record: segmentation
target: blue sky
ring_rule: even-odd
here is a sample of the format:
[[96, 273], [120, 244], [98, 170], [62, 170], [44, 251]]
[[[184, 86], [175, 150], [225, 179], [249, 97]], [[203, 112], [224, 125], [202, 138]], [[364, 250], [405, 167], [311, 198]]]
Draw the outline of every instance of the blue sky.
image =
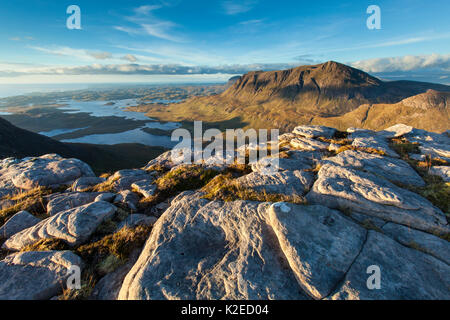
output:
[[[129, 82], [190, 81], [222, 81], [233, 75], [257, 69], [270, 70], [334, 60], [354, 66], [386, 79], [408, 79], [450, 83], [450, 0], [425, 1], [411, 0], [335, 1], [209, 0], [97, 1], [74, 0], [70, 1], [16, 0], [0, 2], [0, 83]], [[69, 30], [66, 26], [68, 5], [78, 5], [81, 10], [81, 30]], [[365, 24], [369, 15], [365, 11], [370, 4], [381, 8], [381, 30], [369, 30]]]

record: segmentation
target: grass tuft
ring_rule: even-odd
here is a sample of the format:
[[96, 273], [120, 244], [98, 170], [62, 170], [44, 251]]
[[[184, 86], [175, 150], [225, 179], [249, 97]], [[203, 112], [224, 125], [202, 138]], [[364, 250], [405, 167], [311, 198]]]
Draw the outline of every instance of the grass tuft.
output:
[[217, 200], [228, 201], [243, 200], [265, 202], [288, 202], [296, 204], [306, 204], [306, 200], [302, 197], [298, 195], [288, 195], [268, 193], [266, 191], [260, 192], [247, 188], [245, 188], [239, 185], [231, 174], [227, 173], [228, 174], [222, 174], [216, 177], [201, 190], [206, 193], [203, 198], [210, 200]]

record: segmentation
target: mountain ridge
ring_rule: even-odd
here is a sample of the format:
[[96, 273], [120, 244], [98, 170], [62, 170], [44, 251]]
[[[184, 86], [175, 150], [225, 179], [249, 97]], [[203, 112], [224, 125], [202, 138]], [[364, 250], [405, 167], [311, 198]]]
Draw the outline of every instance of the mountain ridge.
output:
[[[316, 123], [317, 119], [342, 116], [366, 104], [396, 104], [409, 97], [424, 93], [430, 89], [441, 92], [450, 92], [450, 86], [438, 84], [401, 80], [389, 82], [383, 81], [357, 69], [332, 61], [323, 64], [308, 66], [302, 66], [286, 70], [274, 71], [253, 71], [242, 76], [229, 88], [221, 94], [207, 97], [196, 97], [189, 99], [184, 102], [163, 107], [147, 105], [143, 109], [148, 111], [147, 115], [163, 121], [190, 121], [201, 120], [207, 122], [222, 121], [240, 117], [242, 123], [245, 123], [247, 128], [268, 128], [278, 127], [283, 132], [287, 132], [293, 129], [296, 125]], [[422, 128], [430, 130], [433, 128]]]

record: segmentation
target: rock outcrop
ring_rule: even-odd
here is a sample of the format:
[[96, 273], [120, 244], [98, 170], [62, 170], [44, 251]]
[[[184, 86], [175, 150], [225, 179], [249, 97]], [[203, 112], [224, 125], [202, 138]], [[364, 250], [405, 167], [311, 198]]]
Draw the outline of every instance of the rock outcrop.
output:
[[[448, 203], [450, 140], [448, 134], [437, 134], [399, 124], [381, 131], [350, 128], [345, 132], [322, 126], [298, 126], [266, 147], [280, 146], [279, 159], [272, 154], [246, 166], [219, 164], [209, 159], [196, 166], [173, 162], [170, 151], [149, 162], [145, 168], [117, 171], [107, 179], [95, 177], [89, 167], [79, 160], [50, 155], [34, 158], [0, 160], [0, 237], [4, 242], [0, 251], [0, 299], [49, 299], [62, 293], [70, 266], [83, 266], [82, 257], [88, 270], [96, 270], [91, 299], [341, 299], [450, 299], [449, 210]], [[265, 147], [251, 145], [253, 149]]]
[[82, 268], [83, 264], [80, 258], [71, 252], [67, 251], [58, 252], [50, 251], [48, 252], [27, 252], [10, 255], [0, 262], [0, 300], [47, 300], [61, 293], [62, 289], [66, 287], [66, 281], [70, 275], [69, 270], [71, 266], [76, 266]]
[[112, 216], [115, 212], [117, 208], [109, 203], [100, 201], [58, 213], [44, 220], [32, 227], [24, 230], [14, 235], [5, 242], [3, 247], [9, 250], [20, 250], [25, 246], [30, 245], [42, 239], [61, 239], [65, 241], [70, 245], [74, 246], [85, 242], [101, 223], [106, 219]]

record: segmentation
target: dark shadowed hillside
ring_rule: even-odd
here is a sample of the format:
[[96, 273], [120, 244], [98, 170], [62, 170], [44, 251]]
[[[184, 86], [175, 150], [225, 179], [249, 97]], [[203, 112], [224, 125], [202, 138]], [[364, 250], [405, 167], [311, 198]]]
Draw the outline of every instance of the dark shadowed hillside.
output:
[[166, 150], [160, 147], [150, 147], [138, 144], [101, 145], [63, 143], [52, 139], [14, 126], [10, 123], [0, 117], [0, 158], [38, 156], [51, 153], [56, 153], [64, 157], [72, 157], [80, 159], [90, 164], [93, 169], [96, 173], [108, 172], [125, 168], [136, 167], [140, 167], [144, 165], [149, 161]]

